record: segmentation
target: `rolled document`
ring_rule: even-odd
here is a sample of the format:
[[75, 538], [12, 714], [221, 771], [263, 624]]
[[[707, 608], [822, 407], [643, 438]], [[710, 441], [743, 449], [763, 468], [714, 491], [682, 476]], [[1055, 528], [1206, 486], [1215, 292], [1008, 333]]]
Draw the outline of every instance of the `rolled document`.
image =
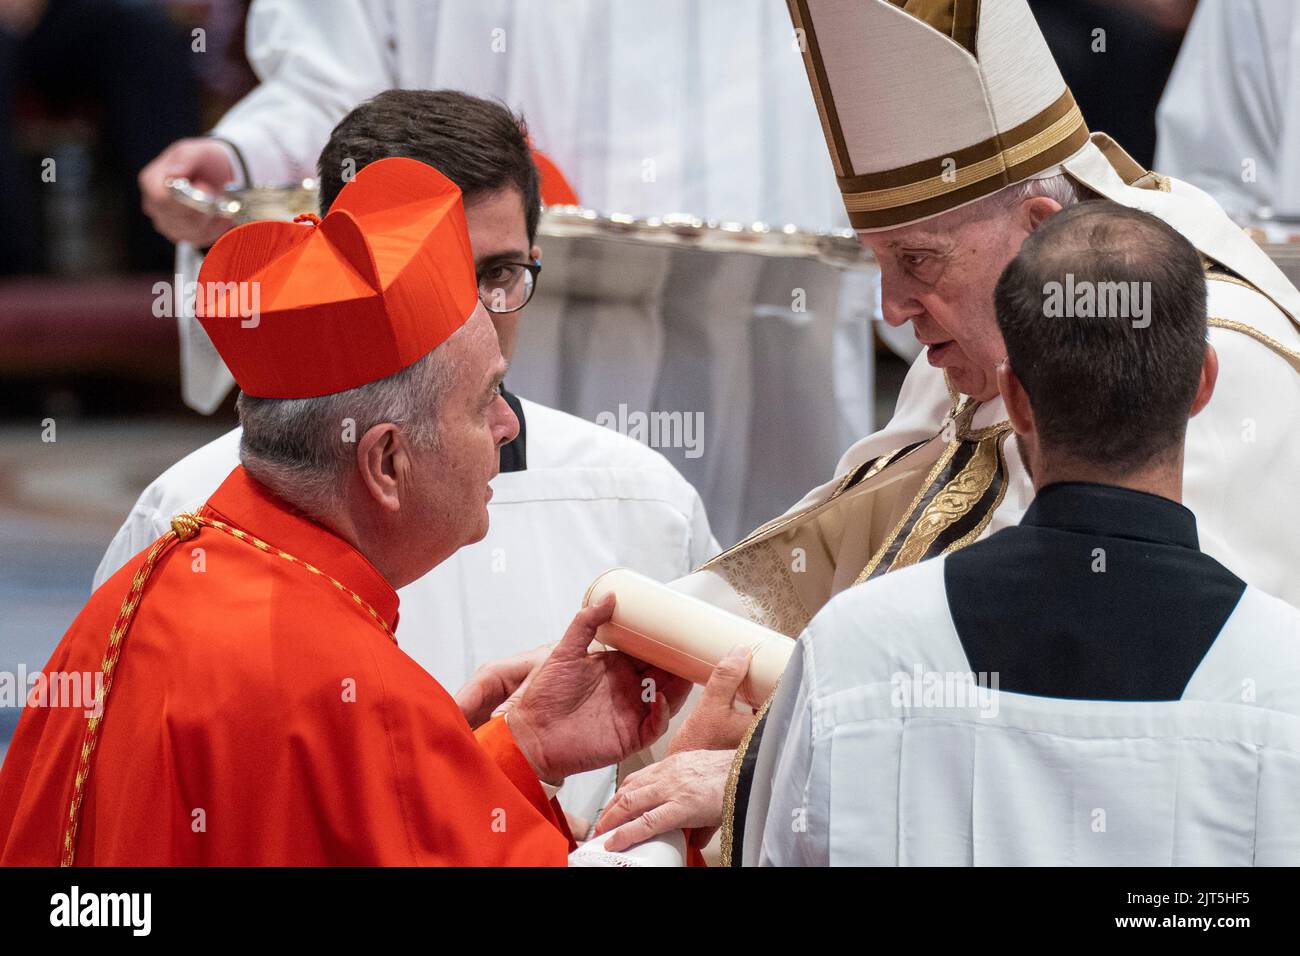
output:
[[755, 648], [747, 677], [737, 695], [753, 707], [761, 706], [772, 692], [796, 644], [791, 638], [742, 618], [627, 569], [618, 568], [603, 573], [589, 586], [583, 606], [598, 603], [611, 592], [617, 598], [612, 620], [597, 631], [597, 641], [698, 684], [705, 684], [719, 660], [738, 644]]

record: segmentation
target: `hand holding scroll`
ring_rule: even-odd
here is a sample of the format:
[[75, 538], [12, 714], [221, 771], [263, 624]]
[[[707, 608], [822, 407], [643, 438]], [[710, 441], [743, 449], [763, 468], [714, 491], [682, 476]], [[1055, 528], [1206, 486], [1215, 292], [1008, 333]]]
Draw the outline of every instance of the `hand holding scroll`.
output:
[[665, 732], [671, 715], [682, 705], [690, 682], [616, 651], [590, 651], [598, 627], [610, 621], [615, 606], [612, 596], [579, 611], [563, 638], [532, 677], [507, 717], [513, 736], [541, 779], [555, 784], [567, 775], [610, 765], [650, 745]]

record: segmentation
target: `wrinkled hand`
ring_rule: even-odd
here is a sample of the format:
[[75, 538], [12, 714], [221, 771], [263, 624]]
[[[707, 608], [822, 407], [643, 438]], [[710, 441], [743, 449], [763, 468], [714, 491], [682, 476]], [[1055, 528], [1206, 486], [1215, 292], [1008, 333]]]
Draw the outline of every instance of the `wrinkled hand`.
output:
[[528, 652], [485, 664], [477, 668], [471, 678], [455, 695], [455, 700], [472, 729], [476, 729], [496, 713], [509, 711], [530, 683], [531, 677], [551, 653], [553, 645], [543, 645]]
[[731, 649], [717, 664], [697, 703], [671, 741], [668, 751], [668, 755], [691, 750], [735, 750], [755, 717], [748, 706], [743, 712], [736, 710], [736, 696], [747, 675], [753, 651], [749, 646], [741, 645]]
[[616, 651], [589, 651], [598, 627], [612, 619], [614, 599], [610, 597], [577, 613], [568, 630], [510, 710], [507, 721], [517, 744], [542, 780], [554, 783], [568, 775], [613, 764], [651, 744], [663, 734], [673, 713], [682, 705], [691, 683]]
[[173, 178], [186, 178], [198, 188], [215, 193], [222, 191], [235, 175], [225, 148], [213, 139], [200, 137], [183, 139], [174, 142], [141, 170], [138, 176], [138, 183], [142, 198], [142, 207], [160, 233], [173, 242], [189, 242], [199, 246], [208, 246], [234, 224], [228, 217], [204, 213], [186, 206], [172, 196], [165, 182]]
[[691, 842], [699, 847], [707, 843], [716, 827], [721, 826], [724, 792], [735, 754], [733, 750], [695, 750], [676, 753], [627, 777], [619, 791], [603, 811], [595, 829], [598, 836], [621, 827], [604, 845], [610, 852], [619, 852], [659, 834], [686, 828], [697, 829]]

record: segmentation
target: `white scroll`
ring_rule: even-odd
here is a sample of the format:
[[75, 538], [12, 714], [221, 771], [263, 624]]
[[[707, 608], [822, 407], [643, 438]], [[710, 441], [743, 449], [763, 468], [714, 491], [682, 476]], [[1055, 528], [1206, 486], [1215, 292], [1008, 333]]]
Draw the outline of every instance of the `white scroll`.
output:
[[733, 647], [744, 644], [753, 648], [749, 672], [737, 695], [752, 707], [760, 707], [772, 692], [796, 644], [791, 638], [742, 618], [627, 569], [618, 568], [605, 572], [592, 583], [584, 600], [584, 606], [598, 603], [611, 592], [617, 598], [612, 621], [597, 630], [598, 641], [697, 684], [705, 684], [717, 663]]

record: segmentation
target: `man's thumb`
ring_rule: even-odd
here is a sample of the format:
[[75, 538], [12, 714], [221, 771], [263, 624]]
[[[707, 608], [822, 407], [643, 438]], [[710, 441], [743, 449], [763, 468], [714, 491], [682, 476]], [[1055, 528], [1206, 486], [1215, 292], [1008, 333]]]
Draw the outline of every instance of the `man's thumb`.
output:
[[566, 657], [578, 657], [585, 656], [590, 645], [595, 640], [598, 628], [612, 619], [615, 600], [614, 594], [608, 594], [599, 602], [583, 609], [576, 615], [562, 639], [556, 647], [554, 652]]
[[704, 699], [731, 706], [733, 705], [736, 695], [748, 672], [753, 650], [749, 645], [736, 645], [717, 664], [705, 687], [703, 694]]

